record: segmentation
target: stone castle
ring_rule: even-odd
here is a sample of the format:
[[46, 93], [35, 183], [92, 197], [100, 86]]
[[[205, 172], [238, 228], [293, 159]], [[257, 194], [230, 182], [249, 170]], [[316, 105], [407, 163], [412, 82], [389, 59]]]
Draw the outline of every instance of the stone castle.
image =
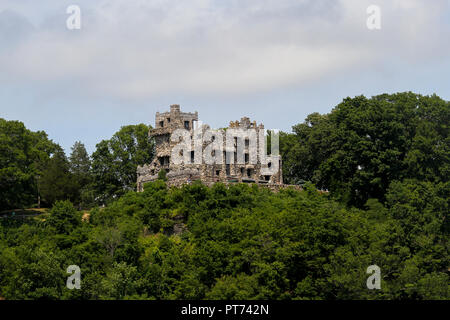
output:
[[[195, 180], [201, 180], [204, 184], [209, 185], [217, 182], [230, 183], [240, 182], [261, 184], [276, 189], [283, 185], [281, 163], [281, 156], [271, 156], [270, 161], [263, 165], [259, 158], [255, 161], [250, 161], [250, 146], [256, 146], [247, 139], [242, 143], [243, 149], [243, 161], [238, 161], [237, 150], [238, 146], [237, 137], [231, 146], [225, 143], [225, 138], [223, 139], [221, 148], [213, 149], [211, 153], [223, 152], [223, 159], [232, 159], [218, 163], [208, 164], [193, 160], [201, 159], [202, 155], [196, 155], [194, 151], [190, 151], [190, 160], [176, 165], [172, 158], [174, 148], [178, 142], [172, 141], [171, 136], [178, 129], [186, 129], [193, 138], [194, 132], [209, 130], [209, 126], [200, 124], [198, 120], [198, 112], [192, 113], [180, 112], [180, 105], [172, 105], [169, 112], [156, 113], [154, 129], [149, 129], [149, 138], [154, 139], [155, 145], [155, 156], [152, 163], [137, 167], [137, 191], [143, 191], [144, 184], [158, 179], [158, 173], [164, 168], [169, 186], [179, 186]], [[253, 129], [259, 134], [264, 132], [264, 125], [251, 122], [249, 118], [244, 117], [239, 121], [231, 121], [228, 128], [216, 130], [221, 132], [222, 138], [226, 136], [226, 130], [230, 128], [239, 129]], [[202, 141], [201, 148], [203, 152], [214, 140], [214, 136], [211, 141]], [[268, 171], [266, 166], [271, 167], [273, 161], [278, 161], [277, 165]], [[211, 145], [207, 150], [211, 152]], [[191, 150], [198, 150], [193, 147]]]

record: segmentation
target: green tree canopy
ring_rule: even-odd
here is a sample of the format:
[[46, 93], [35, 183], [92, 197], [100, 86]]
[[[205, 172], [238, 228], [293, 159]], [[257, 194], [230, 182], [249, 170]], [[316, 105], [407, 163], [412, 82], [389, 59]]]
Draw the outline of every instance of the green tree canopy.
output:
[[77, 191], [78, 186], [70, 171], [70, 165], [64, 151], [58, 146], [51, 158], [44, 162], [40, 162], [41, 174], [39, 181], [39, 190], [44, 203], [50, 206], [58, 200], [67, 200], [76, 201], [78, 190]]
[[72, 149], [69, 159], [69, 170], [71, 174], [72, 183], [74, 184], [74, 193], [72, 197], [74, 202], [80, 206], [78, 207], [89, 207], [93, 205], [94, 201], [94, 197], [92, 187], [91, 159], [90, 158], [83, 143], [77, 141], [71, 149]]
[[126, 191], [135, 189], [137, 176], [136, 171], [138, 165], [142, 165], [151, 162], [154, 153], [153, 148], [153, 142], [149, 140], [148, 135], [149, 127], [144, 124], [124, 126], [117, 132], [113, 136], [110, 140], [103, 140], [96, 146], [97, 148], [92, 157], [92, 171], [94, 182], [93, 186], [97, 200], [103, 203], [123, 195]]
[[57, 145], [51, 141], [43, 131], [33, 132], [25, 128], [24, 123], [17, 121], [7, 121], [0, 118], [0, 210], [27, 207], [37, 202], [37, 183], [38, 177], [42, 174], [40, 169], [39, 164], [47, 161], [51, 155], [56, 151]]
[[73, 206], [70, 201], [57, 201], [54, 205], [50, 213], [47, 223], [51, 226], [56, 229], [57, 233], [62, 234], [68, 234], [81, 224], [81, 216]]
[[376, 198], [384, 201], [386, 191], [392, 181], [412, 178], [420, 181], [445, 182], [450, 175], [450, 139], [449, 135], [450, 111], [450, 102], [443, 100], [435, 95], [427, 96], [406, 92], [389, 95], [384, 94], [369, 99], [363, 96], [345, 99], [327, 115], [310, 114], [304, 123], [293, 126], [294, 135], [284, 135], [281, 142], [283, 154], [285, 179], [291, 182], [301, 179], [312, 181], [322, 188], [327, 189], [348, 203], [361, 206], [370, 198]]

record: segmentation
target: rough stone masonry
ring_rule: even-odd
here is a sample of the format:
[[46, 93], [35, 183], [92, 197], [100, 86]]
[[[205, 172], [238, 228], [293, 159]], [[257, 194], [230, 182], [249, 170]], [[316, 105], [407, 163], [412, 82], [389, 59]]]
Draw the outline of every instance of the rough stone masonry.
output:
[[[270, 167], [273, 163], [262, 164], [258, 156], [257, 162], [249, 161], [250, 144], [247, 138], [243, 144], [244, 161], [237, 161], [237, 139], [231, 147], [226, 143], [224, 138], [222, 142], [222, 147], [211, 152], [223, 152], [223, 159], [232, 159], [231, 163], [227, 161], [211, 164], [195, 161], [199, 156], [195, 154], [194, 147], [190, 153], [190, 161], [180, 164], [176, 164], [172, 161], [173, 151], [178, 142], [172, 141], [171, 136], [178, 129], [187, 130], [193, 136], [195, 129], [205, 131], [211, 128], [207, 125], [200, 125], [198, 121], [198, 113], [180, 112], [180, 105], [170, 105], [170, 112], [156, 113], [154, 129], [149, 129], [149, 138], [154, 139], [156, 153], [152, 163], [137, 167], [137, 191], [143, 191], [144, 183], [157, 180], [159, 171], [166, 170], [167, 184], [171, 186], [180, 186], [198, 179], [208, 186], [217, 182], [230, 183], [254, 183], [266, 186], [276, 190], [283, 186], [281, 163], [281, 156], [271, 156], [271, 161], [279, 161], [269, 175], [266, 170], [262, 170], [265, 165]], [[229, 127], [224, 129], [219, 129], [221, 136], [226, 137], [226, 130], [230, 128], [247, 129], [253, 129], [258, 133], [265, 133], [263, 124], [257, 125], [255, 121], [251, 122], [249, 118], [244, 117], [239, 121], [231, 121]], [[203, 152], [212, 141], [202, 141], [201, 149]]]

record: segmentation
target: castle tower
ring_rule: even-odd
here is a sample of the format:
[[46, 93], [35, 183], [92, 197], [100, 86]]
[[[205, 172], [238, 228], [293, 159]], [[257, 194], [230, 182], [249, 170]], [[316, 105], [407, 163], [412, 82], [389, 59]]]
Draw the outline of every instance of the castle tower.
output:
[[170, 140], [171, 134], [177, 129], [184, 129], [192, 131], [195, 121], [198, 121], [198, 113], [185, 113], [180, 111], [180, 106], [176, 104], [170, 106], [170, 111], [162, 113], [157, 112], [155, 118], [155, 128], [149, 131], [149, 136], [155, 139], [156, 158], [159, 162], [160, 166], [168, 172], [169, 168], [171, 152], [173, 144]]

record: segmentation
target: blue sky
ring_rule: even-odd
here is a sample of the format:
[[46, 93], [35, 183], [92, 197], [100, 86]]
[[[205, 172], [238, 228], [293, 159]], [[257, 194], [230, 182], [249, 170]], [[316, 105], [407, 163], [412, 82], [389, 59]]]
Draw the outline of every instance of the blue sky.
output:
[[[241, 1], [183, 0], [134, 0], [64, 1], [0, 0], [0, 117], [10, 120], [21, 120], [31, 130], [44, 130], [68, 152], [75, 141], [81, 140], [91, 153], [99, 141], [108, 138], [123, 125], [142, 123], [154, 124], [154, 112], [168, 110], [170, 104], [179, 104], [184, 111], [198, 111], [200, 120], [214, 127], [222, 127], [244, 115], [264, 124], [266, 128], [275, 128], [288, 131], [312, 112], [327, 113], [345, 97], [363, 94], [368, 96], [403, 91], [412, 91], [424, 94], [436, 94], [450, 101], [450, 1], [446, 0], [340, 0], [251, 0]], [[381, 30], [368, 30], [366, 26], [366, 8], [373, 3], [381, 8]], [[81, 30], [66, 29], [66, 9], [71, 3], [81, 7]]]

